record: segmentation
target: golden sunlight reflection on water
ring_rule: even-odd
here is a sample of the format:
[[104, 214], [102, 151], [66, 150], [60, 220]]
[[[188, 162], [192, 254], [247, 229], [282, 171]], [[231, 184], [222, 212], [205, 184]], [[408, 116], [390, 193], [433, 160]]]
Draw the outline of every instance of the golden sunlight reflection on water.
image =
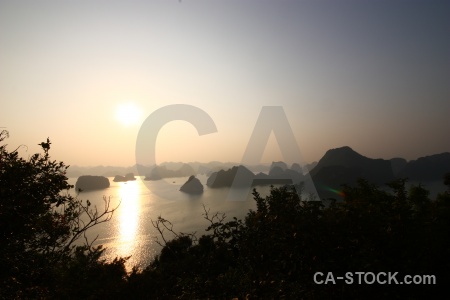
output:
[[119, 228], [119, 237], [117, 251], [117, 256], [126, 256], [133, 252], [134, 248], [136, 248], [137, 240], [137, 235], [140, 212], [140, 194], [138, 181], [120, 182], [119, 195], [121, 202], [118, 210]]
[[[88, 237], [91, 242], [98, 236], [93, 246], [101, 245], [105, 248], [104, 257], [107, 261], [111, 261], [118, 257], [129, 257], [125, 264], [128, 272], [135, 266], [144, 269], [161, 249], [156, 240], [162, 240], [151, 222], [161, 216], [173, 223], [175, 231], [188, 233], [197, 232], [198, 237], [207, 232], [205, 230], [209, 224], [203, 217], [204, 210], [203, 205], [213, 213], [217, 212], [226, 213], [228, 217], [234, 217], [243, 218], [250, 208], [254, 210], [256, 206], [250, 195], [248, 201], [225, 201], [228, 194], [228, 188], [212, 189], [206, 186], [207, 175], [197, 175], [205, 187], [203, 195], [194, 196], [180, 192], [180, 187], [189, 178], [185, 177], [167, 180], [165, 185], [163, 181], [150, 181], [143, 183], [142, 178], [136, 177], [137, 181], [119, 182], [114, 182], [112, 177], [108, 177], [111, 184], [109, 188], [83, 192], [78, 196], [84, 200], [88, 199], [101, 211], [104, 206], [103, 197], [111, 199], [110, 209], [118, 207], [110, 221], [100, 224], [89, 230]], [[268, 193], [269, 187], [258, 189], [264, 194]], [[166, 238], [172, 239], [173, 235], [166, 231]], [[71, 178], [70, 183], [75, 184], [76, 178]]]
[[129, 257], [125, 264], [128, 271], [130, 271], [134, 265], [143, 268], [156, 253], [153, 245], [154, 241], [146, 225], [144, 224], [145, 218], [144, 202], [152, 201], [148, 190], [138, 178], [136, 181], [120, 182], [112, 182], [110, 189], [114, 196], [114, 204], [117, 205], [120, 200], [120, 204], [109, 225], [108, 238], [103, 241], [109, 240], [105, 245], [107, 249], [104, 256], [110, 261], [117, 257]]

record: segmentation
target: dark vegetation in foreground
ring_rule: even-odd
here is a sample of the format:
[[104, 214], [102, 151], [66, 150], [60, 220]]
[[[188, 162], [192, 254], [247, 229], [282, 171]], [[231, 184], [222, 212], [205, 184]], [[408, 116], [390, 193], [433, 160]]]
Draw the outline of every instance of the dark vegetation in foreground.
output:
[[[273, 188], [270, 195], [264, 198], [254, 191], [257, 210], [249, 212], [244, 220], [228, 219], [223, 215], [205, 210], [205, 217], [211, 222], [206, 234], [198, 238], [194, 235], [178, 233], [173, 230], [170, 222], [161, 218], [153, 223], [161, 233], [162, 252], [146, 269], [127, 273], [124, 264], [127, 259], [119, 258], [110, 263], [100, 259], [103, 249], [92, 247], [92, 243], [86, 240], [84, 246], [76, 246], [75, 241], [81, 238], [90, 227], [110, 219], [114, 211], [106, 199], [104, 210], [99, 211], [86, 202], [62, 193], [70, 188], [65, 173], [67, 168], [64, 164], [51, 161], [49, 155], [50, 141], [42, 145], [45, 154], [35, 154], [26, 160], [19, 157], [16, 150], [8, 152], [5, 145], [0, 145], [0, 298], [5, 299], [226, 299], [238, 298], [243, 299], [303, 299], [366, 298], [412, 299], [430, 297], [450, 284], [450, 173], [444, 179], [448, 189], [432, 201], [428, 196], [429, 192], [420, 185], [405, 191], [405, 179], [390, 183], [391, 192], [386, 192], [361, 179], [355, 187], [343, 186], [344, 201], [325, 206], [322, 201], [303, 202], [292, 187]], [[344, 276], [346, 272], [399, 272], [397, 279], [402, 280], [404, 275], [436, 275], [436, 285], [345, 284], [342, 280], [332, 284], [315, 284], [313, 279], [315, 272], [332, 272], [336, 276]], [[170, 240], [166, 237], [168, 233], [176, 235]], [[6, 136], [3, 131], [0, 141]]]

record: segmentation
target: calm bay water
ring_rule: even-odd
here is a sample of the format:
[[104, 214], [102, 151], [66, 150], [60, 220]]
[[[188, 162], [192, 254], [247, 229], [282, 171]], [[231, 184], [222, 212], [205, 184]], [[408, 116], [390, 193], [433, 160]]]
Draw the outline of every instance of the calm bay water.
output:
[[[156, 181], [143, 181], [138, 176], [136, 181], [122, 182], [114, 182], [112, 177], [109, 178], [111, 185], [108, 189], [84, 192], [78, 195], [79, 199], [88, 200], [101, 211], [104, 207], [103, 197], [110, 198], [111, 209], [119, 205], [110, 221], [96, 226], [90, 229], [87, 235], [90, 241], [98, 237], [93, 245], [103, 245], [106, 249], [104, 258], [111, 260], [117, 257], [130, 257], [126, 265], [128, 271], [134, 266], [145, 268], [149, 263], [161, 250], [161, 246], [155, 242], [157, 238], [162, 241], [157, 231], [151, 223], [160, 216], [173, 223], [173, 231], [187, 233], [196, 232], [197, 238], [208, 232], [204, 231], [210, 223], [203, 218], [204, 211], [203, 204], [213, 214], [217, 212], [225, 213], [228, 221], [235, 217], [243, 219], [250, 209], [256, 209], [256, 204], [251, 194], [249, 194], [246, 201], [226, 201], [230, 188], [209, 189], [206, 185], [207, 176], [201, 175], [197, 176], [204, 186], [204, 194], [196, 196], [190, 195], [179, 191], [180, 187], [187, 181], [188, 177], [172, 178]], [[446, 190], [442, 182], [432, 182], [424, 186], [432, 191], [430, 196], [433, 200], [438, 193]], [[263, 197], [271, 192], [269, 186], [258, 186], [257, 190]], [[75, 185], [76, 178], [70, 178], [69, 183]], [[168, 232], [165, 238], [170, 240], [173, 236]], [[75, 195], [73, 188], [70, 193]]]
[[[209, 189], [206, 185], [207, 176], [197, 176], [204, 186], [204, 194], [196, 196], [189, 195], [179, 191], [180, 187], [187, 181], [188, 177], [178, 178], [172, 178], [156, 181], [143, 181], [138, 176], [136, 181], [122, 182], [114, 182], [113, 177], [109, 178], [111, 186], [106, 189], [79, 193], [78, 198], [84, 200], [88, 200], [101, 211], [104, 207], [103, 197], [110, 198], [111, 207], [119, 206], [110, 221], [99, 225], [89, 230], [88, 237], [92, 241], [97, 235], [98, 237], [94, 245], [102, 245], [107, 248], [105, 256], [109, 261], [118, 256], [123, 257], [131, 256], [127, 263], [129, 271], [133, 266], [146, 267], [162, 248], [155, 241], [160, 235], [150, 222], [160, 216], [172, 222], [175, 232], [181, 232], [190, 233], [195, 231], [198, 238], [204, 233], [209, 223], [203, 216], [204, 212], [203, 205], [213, 214], [217, 212], [226, 213], [228, 221], [235, 217], [243, 219], [249, 210], [257, 207], [250, 193], [246, 201], [225, 201], [230, 188]], [[271, 187], [265, 186], [256, 188], [262, 196], [268, 195]], [[75, 184], [77, 178], [70, 178], [68, 183]], [[166, 233], [169, 240], [173, 237], [170, 233]], [[75, 194], [75, 190], [71, 190], [71, 194]]]

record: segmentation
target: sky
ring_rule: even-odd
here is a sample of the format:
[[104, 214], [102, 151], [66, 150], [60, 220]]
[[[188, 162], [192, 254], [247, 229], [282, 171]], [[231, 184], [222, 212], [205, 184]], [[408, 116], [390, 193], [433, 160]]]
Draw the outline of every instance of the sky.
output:
[[[263, 106], [282, 106], [305, 163], [319, 160], [328, 149], [345, 146], [371, 158], [403, 157], [409, 160], [428, 155], [450, 151], [450, 17], [450, 1], [344, 1], [235, 0], [85, 1], [0, 1], [0, 126], [9, 131], [10, 137], [6, 142], [11, 150], [22, 144], [21, 152], [25, 157], [39, 151], [37, 144], [50, 137], [52, 158], [71, 165], [88, 166], [104, 165], [130, 166], [135, 164], [136, 139], [143, 121], [154, 112], [169, 105], [186, 104], [202, 109], [215, 123], [218, 132], [199, 136], [193, 125], [181, 120], [169, 122], [158, 132], [156, 146], [156, 161], [234, 161], [241, 161]], [[275, 138], [271, 134], [261, 162], [284, 160]]]

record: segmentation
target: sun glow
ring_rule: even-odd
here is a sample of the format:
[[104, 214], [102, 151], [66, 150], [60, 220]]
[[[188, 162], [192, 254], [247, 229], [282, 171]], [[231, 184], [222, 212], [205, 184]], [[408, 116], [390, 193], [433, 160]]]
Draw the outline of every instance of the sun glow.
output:
[[116, 119], [121, 123], [126, 126], [128, 126], [136, 124], [140, 121], [142, 114], [142, 112], [135, 104], [131, 103], [124, 103], [118, 105], [116, 111]]

